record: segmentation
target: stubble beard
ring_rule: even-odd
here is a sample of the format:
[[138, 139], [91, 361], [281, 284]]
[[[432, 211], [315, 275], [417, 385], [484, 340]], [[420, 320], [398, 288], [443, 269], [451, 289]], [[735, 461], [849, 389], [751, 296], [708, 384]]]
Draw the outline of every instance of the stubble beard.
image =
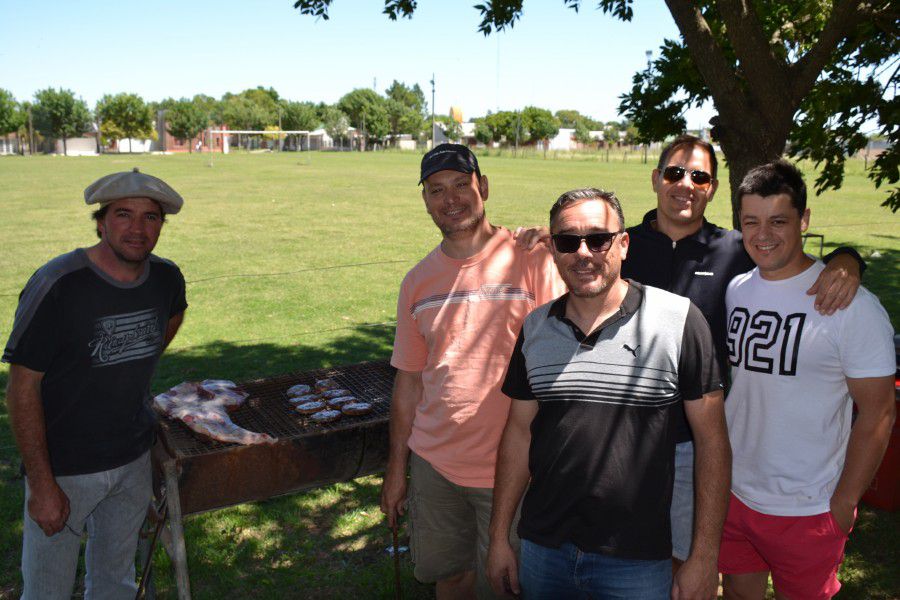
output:
[[152, 249], [141, 252], [139, 257], [135, 257], [127, 254], [107, 240], [106, 242], [112, 252], [117, 259], [124, 264], [131, 266], [138, 266], [144, 263], [152, 252]]
[[570, 285], [569, 282], [565, 282], [571, 294], [580, 298], [595, 298], [607, 294], [619, 277], [620, 269], [612, 269], [611, 267], [603, 273], [599, 282], [588, 287], [581, 287]]
[[485, 211], [482, 209], [479, 213], [460, 223], [449, 225], [443, 223], [439, 223], [437, 219], [433, 217], [435, 223], [445, 237], [450, 237], [456, 234], [474, 231], [480, 227], [485, 218]]

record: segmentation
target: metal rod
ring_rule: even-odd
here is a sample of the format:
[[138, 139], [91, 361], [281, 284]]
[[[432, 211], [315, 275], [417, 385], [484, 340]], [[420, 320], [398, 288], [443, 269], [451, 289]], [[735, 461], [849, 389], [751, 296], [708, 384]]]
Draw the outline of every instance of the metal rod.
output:
[[142, 571], [142, 575], [136, 595], [134, 600], [140, 600], [143, 596], [144, 589], [148, 582], [152, 585], [152, 564], [153, 552], [159, 537], [160, 532], [165, 523], [168, 507], [165, 495], [163, 496], [157, 516], [157, 522], [149, 546], [146, 551], [146, 556]]
[[190, 600], [191, 596], [186, 554], [178, 480], [177, 465], [174, 460], [168, 460], [163, 463], [163, 468], [165, 475], [166, 485], [167, 505], [171, 511], [171, 516], [169, 520], [169, 524], [172, 535], [172, 543], [174, 554], [172, 558], [175, 571], [176, 586], [179, 600]]
[[398, 535], [398, 530], [396, 522], [392, 527], [393, 557], [395, 581], [395, 599], [400, 600], [401, 598], [401, 584], [400, 561], [400, 557]]

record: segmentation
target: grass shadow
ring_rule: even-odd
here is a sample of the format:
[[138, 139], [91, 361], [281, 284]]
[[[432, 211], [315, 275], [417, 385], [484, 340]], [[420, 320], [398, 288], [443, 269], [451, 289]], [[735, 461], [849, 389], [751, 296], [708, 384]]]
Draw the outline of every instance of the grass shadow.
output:
[[161, 391], [182, 381], [210, 378], [223, 378], [238, 381], [255, 378], [270, 377], [282, 374], [389, 358], [393, 342], [394, 326], [361, 326], [353, 328], [333, 339], [331, 344], [314, 346], [300, 343], [294, 344], [263, 342], [233, 343], [226, 341], [216, 341], [202, 345], [168, 351], [161, 359], [152, 388]]

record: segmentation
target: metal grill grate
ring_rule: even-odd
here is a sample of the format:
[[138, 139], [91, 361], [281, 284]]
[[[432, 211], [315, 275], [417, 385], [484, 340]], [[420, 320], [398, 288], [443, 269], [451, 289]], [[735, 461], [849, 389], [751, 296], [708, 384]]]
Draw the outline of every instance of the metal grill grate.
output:
[[[243, 405], [229, 415], [233, 422], [239, 426], [252, 431], [268, 434], [280, 440], [320, 434], [324, 432], [356, 428], [363, 424], [388, 420], [391, 391], [395, 370], [386, 360], [347, 366], [316, 370], [248, 381], [239, 384], [250, 396]], [[343, 416], [335, 422], [323, 424], [316, 423], [295, 411], [288, 401], [285, 392], [290, 386], [297, 384], [314, 385], [315, 381], [326, 377], [334, 380], [361, 401], [373, 404], [373, 412], [359, 416]], [[190, 430], [180, 421], [162, 418], [160, 422], [161, 435], [166, 446], [176, 458], [224, 451], [238, 445], [202, 438]]]

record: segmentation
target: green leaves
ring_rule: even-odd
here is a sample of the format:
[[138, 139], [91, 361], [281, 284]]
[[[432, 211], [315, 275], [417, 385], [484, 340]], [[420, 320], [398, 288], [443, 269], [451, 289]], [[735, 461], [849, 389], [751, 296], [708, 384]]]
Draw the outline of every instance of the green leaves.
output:
[[91, 129], [91, 114], [83, 100], [75, 98], [74, 91], [63, 89], [47, 88], [36, 93], [33, 114], [34, 124], [38, 131], [49, 137], [62, 138], [79, 136]]
[[95, 114], [100, 123], [101, 133], [107, 141], [126, 138], [152, 139], [156, 136], [154, 120], [151, 109], [139, 95], [126, 93], [122, 93], [114, 95], [105, 94], [97, 104]]
[[[196, 137], [205, 129], [209, 122], [209, 116], [202, 106], [193, 101], [183, 98], [181, 100], [173, 102], [166, 111], [165, 116], [167, 131], [176, 139], [185, 141], [192, 140]], [[193, 151], [189, 143], [189, 151]]]

